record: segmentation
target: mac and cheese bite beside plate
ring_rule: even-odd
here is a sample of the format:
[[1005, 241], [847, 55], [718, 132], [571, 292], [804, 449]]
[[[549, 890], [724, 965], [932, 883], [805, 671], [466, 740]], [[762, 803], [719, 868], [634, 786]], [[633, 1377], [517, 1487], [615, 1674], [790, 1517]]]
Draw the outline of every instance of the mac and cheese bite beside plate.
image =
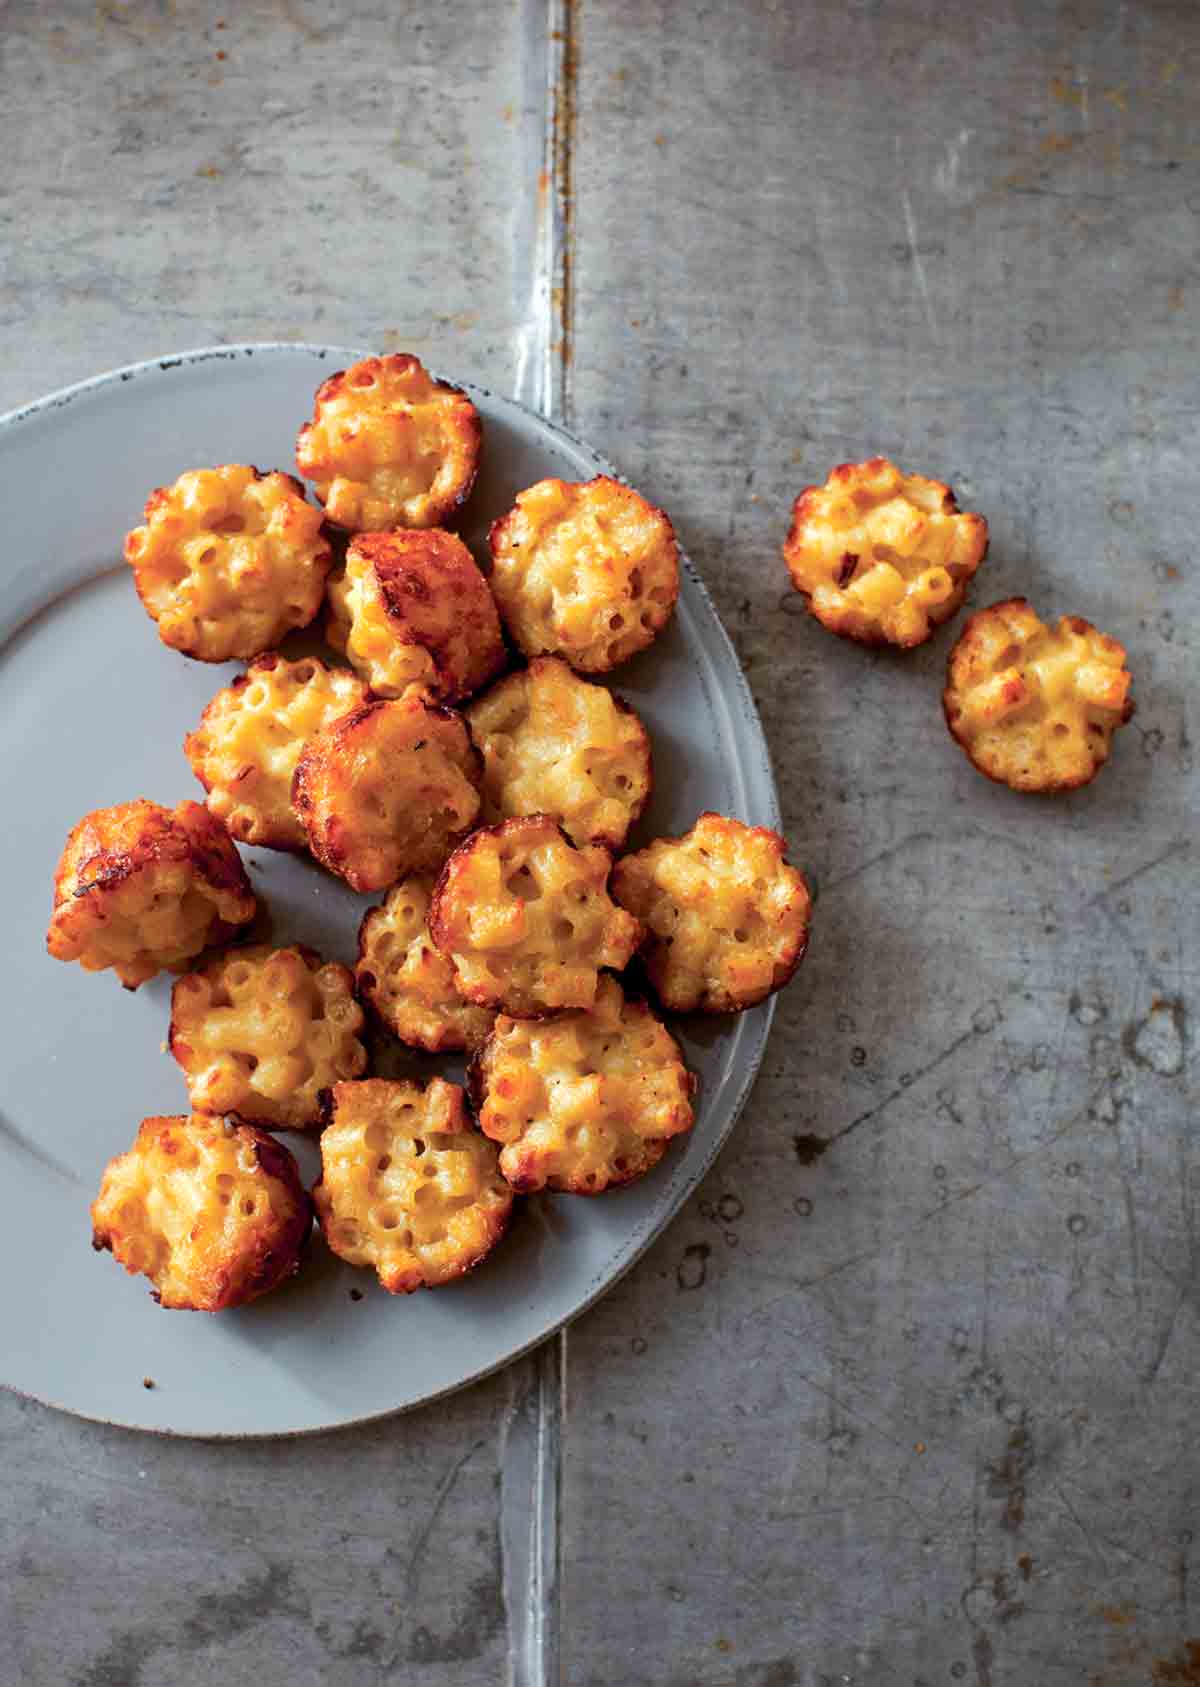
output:
[[1054, 628], [1042, 622], [1026, 599], [1016, 597], [973, 614], [949, 657], [943, 703], [948, 729], [977, 769], [989, 778], [1023, 792], [1063, 792], [1089, 783], [1108, 759], [1115, 731], [1134, 716], [1125, 648], [1078, 616], [1064, 616]]
[[951, 487], [923, 476], [906, 474], [887, 458], [877, 457], [861, 463], [838, 465], [823, 485], [806, 487], [794, 502], [792, 525], [782, 550], [796, 590], [802, 593], [813, 616], [831, 632], [864, 643], [913, 647], [927, 640], [936, 626], [954, 614], [962, 604], [969, 583], [987, 554], [988, 528], [982, 515], [960, 511]]

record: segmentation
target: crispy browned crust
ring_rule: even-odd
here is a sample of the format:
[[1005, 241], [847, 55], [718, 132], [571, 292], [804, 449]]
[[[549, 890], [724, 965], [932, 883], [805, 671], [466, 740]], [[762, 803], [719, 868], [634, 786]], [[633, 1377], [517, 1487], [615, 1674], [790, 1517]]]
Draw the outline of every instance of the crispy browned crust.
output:
[[[458, 459], [458, 467], [440, 495], [430, 498], [423, 520], [402, 523], [409, 526], [432, 527], [442, 525], [454, 516], [468, 498], [477, 478], [482, 448], [482, 422], [466, 391], [448, 382], [433, 379], [414, 354], [398, 353], [364, 359], [347, 369], [333, 373], [315, 392], [313, 418], [301, 426], [297, 437], [296, 462], [301, 474], [312, 483], [331, 523], [350, 531], [362, 531], [363, 524], [339, 516], [336, 498], [332, 509], [327, 501], [330, 487], [339, 483], [339, 455], [320, 432], [325, 409], [348, 402], [354, 415], [360, 413], [354, 402], [355, 385], [365, 373], [377, 380], [406, 379], [417, 374], [428, 379], [431, 390], [460, 401], [447, 407], [442, 420], [447, 452]], [[400, 524], [399, 515], [371, 526], [388, 528]]]
[[[653, 760], [650, 736], [636, 711], [620, 696], [578, 674], [558, 656], [535, 657], [526, 667], [502, 678], [468, 707], [467, 722], [484, 758], [483, 815], [490, 824], [524, 813], [552, 813], [575, 846], [595, 844], [617, 853], [649, 801], [653, 788]], [[535, 695], [555, 697], [555, 685], [561, 700], [563, 684], [579, 701], [580, 695], [604, 700], [601, 708], [611, 706], [628, 731], [629, 742], [622, 746], [619, 766], [622, 789], [605, 791], [593, 782], [593, 771], [585, 761], [582, 771], [573, 765], [569, 733], [561, 720], [555, 721], [547, 736], [557, 752], [551, 758], [521, 753], [530, 745], [535, 749], [539, 734], [531, 719]], [[523, 743], [511, 753], [512, 767], [507, 767], [493, 748], [498, 728], [486, 725], [489, 712], [513, 692], [522, 693], [527, 716], [517, 728], [503, 728], [511, 743], [515, 734]], [[591, 748], [590, 734], [603, 726], [596, 713], [581, 729], [586, 747]], [[520, 789], [526, 777], [532, 785], [527, 794]], [[603, 804], [605, 819], [593, 810]], [[546, 761], [554, 764], [549, 778], [546, 772]], [[606, 746], [601, 744], [595, 752], [602, 756]]]
[[[414, 881], [410, 877], [391, 889], [385, 904], [369, 909], [360, 924], [355, 979], [358, 994], [377, 1022], [410, 1047], [432, 1053], [461, 1052], [475, 1047], [494, 1021], [494, 1014], [467, 1002], [454, 988], [452, 963], [435, 947], [426, 924], [425, 935], [429, 937], [429, 950], [422, 952], [416, 967], [427, 1000], [422, 1017], [428, 1021], [424, 1030], [417, 1025], [415, 1013], [403, 1014], [400, 1005], [390, 1000], [380, 973], [388, 970], [371, 957], [370, 951], [378, 929], [387, 924], [390, 901]], [[434, 1008], [432, 1001], [447, 994], [454, 999]]]
[[[794, 501], [790, 527], [782, 549], [794, 586], [814, 618], [835, 635], [871, 648], [890, 644], [911, 649], [929, 640], [936, 628], [960, 610], [975, 573], [987, 557], [990, 539], [987, 522], [979, 513], [961, 511], [954, 491], [948, 484], [921, 476], [908, 477], [940, 496], [940, 515], [960, 518], [967, 539], [962, 556], [953, 566], [953, 589], [941, 604], [926, 606], [926, 628], [903, 636], [890, 636], [880, 625], [871, 625], [847, 607], [814, 602], [814, 584], [804, 568], [807, 529], [826, 520], [825, 507], [831, 491], [853, 495], [863, 484], [888, 471], [899, 472], [887, 457], [877, 456], [859, 463], [837, 464], [823, 484], [804, 487]], [[843, 591], [862, 570], [863, 554], [848, 549], [843, 552], [836, 572], [831, 579], [820, 582]]]
[[[93, 1208], [93, 1248], [108, 1251], [133, 1275], [145, 1270], [136, 1257], [149, 1235], [156, 1235], [140, 1201], [133, 1216], [120, 1188], [134, 1162], [145, 1164], [139, 1181], [171, 1198], [165, 1179], [190, 1176], [186, 1168], [172, 1174], [172, 1159], [214, 1142], [224, 1148], [233, 1140], [251, 1152], [254, 1170], [227, 1177], [236, 1198], [225, 1195], [226, 1211], [217, 1218], [218, 1187], [205, 1179], [200, 1186], [200, 1206], [188, 1199], [196, 1221], [187, 1241], [192, 1254], [185, 1283], [165, 1292], [156, 1286], [152, 1295], [164, 1308], [216, 1312], [243, 1305], [263, 1295], [298, 1271], [303, 1249], [311, 1229], [313, 1208], [292, 1154], [264, 1131], [246, 1125], [228, 1126], [212, 1116], [153, 1116], [143, 1121], [132, 1149], [109, 1163]], [[239, 1208], [242, 1195], [260, 1179], [273, 1183], [282, 1214], [271, 1204], [247, 1218]]]
[[[451, 708], [428, 702], [420, 693], [412, 692], [397, 701], [371, 701], [317, 733], [303, 750], [293, 778], [292, 802], [305, 828], [312, 856], [362, 894], [385, 889], [406, 873], [436, 870], [472, 825], [478, 810], [482, 759], [461, 716]], [[372, 790], [363, 790], [363, 774], [375, 765], [374, 794], [386, 787], [391, 808], [385, 816], [368, 809]], [[404, 820], [411, 822], [407, 837], [399, 829]]]
[[[280, 641], [288, 632], [308, 625], [321, 610], [325, 579], [332, 565], [332, 552], [319, 511], [308, 503], [305, 486], [292, 474], [278, 470], [264, 471], [253, 465], [226, 464], [213, 470], [185, 472], [172, 486], [155, 488], [144, 504], [144, 524], [127, 533], [122, 551], [131, 569], [137, 594], [165, 644], [191, 659], [209, 662], [254, 659]], [[296, 583], [309, 600], [302, 608], [277, 608], [286, 595], [282, 579], [276, 587], [270, 615], [263, 621], [264, 610], [258, 606], [259, 631], [230, 629], [240, 612], [227, 609], [211, 620], [207, 632], [198, 623], [199, 609], [182, 618], [178, 610], [189, 594], [176, 584], [177, 572], [185, 584], [192, 571], [175, 549], [179, 539], [199, 535], [186, 530], [186, 514], [177, 504], [180, 488], [190, 475], [215, 476], [228, 486], [230, 477], [249, 474], [251, 483], [269, 482], [289, 498], [285, 523], [305, 572], [314, 576]], [[260, 552], [252, 576], [260, 595], [268, 570]], [[251, 620], [249, 608], [243, 618]]]
[[[582, 674], [604, 674], [649, 646], [668, 624], [674, 612], [679, 590], [678, 546], [672, 522], [666, 512], [623, 483], [603, 474], [587, 482], [571, 483], [552, 476], [519, 494], [514, 508], [492, 522], [488, 535], [492, 561], [491, 588], [510, 636], [527, 657], [556, 654]], [[647, 529], [655, 529], [657, 555], [644, 554], [632, 568], [627, 582], [616, 564], [626, 559], [615, 541], [611, 542], [602, 574], [595, 577], [594, 621], [587, 638], [577, 637], [556, 620], [544, 625], [545, 611], [533, 607], [526, 598], [528, 568], [541, 540], [533, 501], [547, 495], [564, 505], [558, 516], [569, 523], [572, 508], [602, 496], [637, 512]], [[508, 563], [520, 552], [523, 573], [520, 579], [508, 579]], [[610, 618], [616, 616], [623, 622], [614, 638]], [[644, 577], [654, 563], [653, 590]], [[528, 523], [531, 530], [526, 537], [517, 537]]]
[[[383, 1288], [393, 1294], [406, 1294], [456, 1281], [480, 1265], [508, 1231], [513, 1205], [510, 1188], [499, 1174], [496, 1149], [474, 1127], [465, 1109], [465, 1091], [436, 1077], [425, 1087], [410, 1081], [370, 1079], [335, 1085], [324, 1096], [325, 1127], [321, 1138], [322, 1172], [312, 1191], [317, 1220], [330, 1250], [352, 1265], [373, 1267]], [[435, 1173], [439, 1155], [447, 1154], [447, 1140], [461, 1142], [461, 1150], [449, 1149], [448, 1189]], [[376, 1218], [380, 1205], [385, 1211], [384, 1226]]]
[[[210, 798], [209, 806], [238, 842], [288, 853], [306, 853], [307, 837], [293, 812], [288, 819], [273, 819], [260, 803], [252, 803], [253, 812], [250, 818], [233, 811], [226, 820], [212, 800], [214, 793], [254, 785], [260, 770], [248, 763], [228, 785], [212, 777], [210, 760], [214, 743], [222, 736], [225, 719], [249, 686], [266, 675], [307, 666], [325, 673], [332, 672], [318, 658], [309, 657], [300, 662], [289, 662], [274, 650], [256, 659], [245, 672], [216, 694], [205, 707], [196, 729], [185, 737], [183, 748], [193, 772]], [[366, 686], [355, 680], [358, 707], [372, 696]], [[357, 703], [350, 699], [346, 705], [347, 712]], [[343, 674], [347, 683], [353, 676]]]
[[[947, 659], [947, 682], [941, 698], [947, 728], [975, 768], [990, 781], [1030, 795], [1056, 795], [1089, 785], [1110, 757], [1113, 733], [1132, 719], [1136, 711], [1135, 699], [1127, 693], [1119, 710], [1112, 711], [1108, 725], [1094, 720], [1087, 722], [1089, 763], [1070, 773], [1027, 769], [1015, 775], [1006, 771], [975, 742], [966, 722], [963, 704], [964, 692], [987, 679], [991, 662], [988, 635], [997, 621], [1012, 617], [1040, 624], [1030, 602], [1021, 595], [983, 608], [970, 617]], [[1124, 664], [1127, 654], [1121, 645], [1084, 618], [1070, 615], [1059, 618], [1059, 632], [1065, 629], [1084, 639], [1095, 638]], [[1030, 695], [1020, 677], [1005, 683], [1005, 702], [1018, 709]]]
[[[511, 819], [475, 830], [448, 858], [433, 890], [428, 923], [433, 942], [454, 964], [456, 987], [463, 999], [525, 1019], [554, 1018], [560, 1011], [589, 1006], [591, 997], [551, 1002], [526, 983], [515, 981], [511, 975], [515, 965], [527, 961], [526, 949], [532, 944], [531, 953], [548, 948], [544, 933], [536, 930], [521, 943], [497, 952], [499, 965], [508, 964], [510, 976], [477, 983], [463, 974], [469, 956], [468, 915], [477, 903], [471, 883], [477, 856], [494, 843], [499, 850], [511, 843], [518, 851], [555, 840], [560, 843], [578, 884], [590, 880], [589, 890], [602, 895], [611, 911], [604, 931], [586, 961], [576, 957], [578, 968], [590, 972], [592, 997], [603, 968], [621, 969], [636, 950], [643, 932], [637, 919], [614, 906], [606, 888], [612, 857], [598, 845], [577, 849], [553, 816], [542, 814]], [[548, 918], [551, 898], [543, 895], [525, 905], [535, 907], [538, 926]], [[559, 912], [566, 916], [577, 910], [564, 902]]]
[[[786, 839], [770, 828], [756, 827], [707, 811], [686, 834], [659, 839], [616, 862], [611, 882], [614, 899], [641, 920], [645, 933], [640, 957], [661, 1004], [672, 1012], [716, 1014], [739, 1012], [756, 1005], [789, 983], [808, 950], [812, 901], [803, 874], [786, 860]], [[757, 871], [744, 873], [758, 889], [727, 910], [720, 907], [721, 882], [694, 860], [698, 882], [685, 903], [655, 881], [655, 867], [672, 853], [705, 859], [704, 850], [714, 857], [754, 851], [763, 855]], [[698, 922], [698, 941], [718, 936], [717, 919], [726, 918], [734, 927], [752, 909], [765, 929], [747, 934], [747, 960], [764, 947], [772, 958], [770, 977], [754, 987], [735, 983], [745, 964], [741, 953], [728, 941], [697, 953], [694, 963], [681, 960], [688, 942], [687, 920]], [[769, 907], [766, 899], [773, 889], [769, 873], [779, 887], [778, 905]], [[719, 977], [708, 978], [704, 968], [716, 965]], [[726, 893], [731, 901], [737, 888], [734, 883]]]
[[[498, 610], [487, 583], [464, 543], [455, 535], [439, 528], [357, 534], [349, 546], [348, 565], [358, 564], [371, 570], [388, 625], [398, 645], [418, 645], [430, 656], [433, 672], [418, 679], [439, 701], [456, 702], [485, 686], [504, 666], [507, 659]], [[359, 660], [352, 627], [347, 653], [383, 697], [390, 692], [379, 684], [373, 665]]]
[[47, 937], [48, 953], [61, 960], [82, 960], [86, 967], [89, 937], [115, 919], [124, 887], [159, 868], [179, 867], [208, 888], [214, 911], [201, 942], [185, 956], [156, 962], [152, 952], [126, 967], [110, 962], [128, 988], [135, 989], [165, 965], [173, 965], [210, 944], [222, 942], [254, 917], [258, 903], [240, 858], [224, 826], [199, 803], [182, 801], [173, 812], [144, 798], [89, 813], [71, 830], [55, 873], [53, 912]]

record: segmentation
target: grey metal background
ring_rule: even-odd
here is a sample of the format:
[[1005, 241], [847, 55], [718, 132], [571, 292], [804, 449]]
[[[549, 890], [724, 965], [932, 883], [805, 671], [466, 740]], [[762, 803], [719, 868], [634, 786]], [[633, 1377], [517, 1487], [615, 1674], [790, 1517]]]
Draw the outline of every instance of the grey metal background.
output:
[[[1197, 787], [1187, 705], [1195, 662], [1200, 10], [1188, 3], [733, 4], [541, 0], [457, 5], [0, 2], [0, 410], [116, 363], [227, 338], [321, 338], [407, 348], [562, 416], [672, 513], [736, 640], [771, 737], [791, 844], [820, 889], [813, 952], [781, 1006], [763, 1075], [740, 1128], [699, 1198], [607, 1301], [539, 1355], [449, 1402], [381, 1426], [293, 1444], [181, 1445], [82, 1424], [8, 1396], [0, 1398], [0, 1680], [75, 1687], [567, 1683], [574, 1687], [1058, 1686], [1200, 1680], [1194, 1558], [1199, 1271], [1194, 1131]], [[792, 495], [839, 459], [877, 449], [952, 481], [993, 526], [977, 603], [1025, 590], [1044, 613], [1084, 613], [1128, 644], [1140, 712], [1094, 787], [1054, 804], [1023, 800], [978, 778], [946, 737], [936, 704], [947, 637], [907, 659], [849, 649], [797, 615], [777, 552]]]

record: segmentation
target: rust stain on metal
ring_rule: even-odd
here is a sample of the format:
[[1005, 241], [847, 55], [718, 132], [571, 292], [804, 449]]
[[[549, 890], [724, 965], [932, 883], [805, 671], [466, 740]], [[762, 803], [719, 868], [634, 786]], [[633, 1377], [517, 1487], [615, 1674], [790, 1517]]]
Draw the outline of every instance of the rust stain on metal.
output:
[[1200, 1687], [1200, 1639], [1190, 1638], [1183, 1642], [1183, 1649], [1173, 1657], [1154, 1660], [1151, 1666], [1151, 1680], [1156, 1683], [1175, 1683], [1182, 1687]]
[[556, 317], [557, 347], [565, 378], [574, 360], [574, 276], [575, 198], [574, 158], [578, 107], [579, 48], [576, 11], [578, 0], [562, 0], [562, 29], [553, 33], [561, 48], [558, 74], [554, 85], [551, 119], [551, 160], [561, 222], [560, 273], [553, 291], [552, 306]]

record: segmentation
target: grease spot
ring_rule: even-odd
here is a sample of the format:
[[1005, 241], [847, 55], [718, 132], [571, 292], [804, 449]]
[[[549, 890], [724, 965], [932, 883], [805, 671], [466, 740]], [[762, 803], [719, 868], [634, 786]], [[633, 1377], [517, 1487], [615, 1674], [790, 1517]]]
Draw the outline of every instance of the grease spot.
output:
[[793, 1136], [793, 1148], [797, 1159], [802, 1165], [811, 1166], [819, 1160], [829, 1145], [829, 1141], [812, 1133], [798, 1133]]
[[707, 1262], [711, 1252], [711, 1246], [705, 1242], [688, 1245], [677, 1268], [676, 1276], [679, 1289], [683, 1291], [691, 1291], [699, 1289], [706, 1281], [707, 1271]]

